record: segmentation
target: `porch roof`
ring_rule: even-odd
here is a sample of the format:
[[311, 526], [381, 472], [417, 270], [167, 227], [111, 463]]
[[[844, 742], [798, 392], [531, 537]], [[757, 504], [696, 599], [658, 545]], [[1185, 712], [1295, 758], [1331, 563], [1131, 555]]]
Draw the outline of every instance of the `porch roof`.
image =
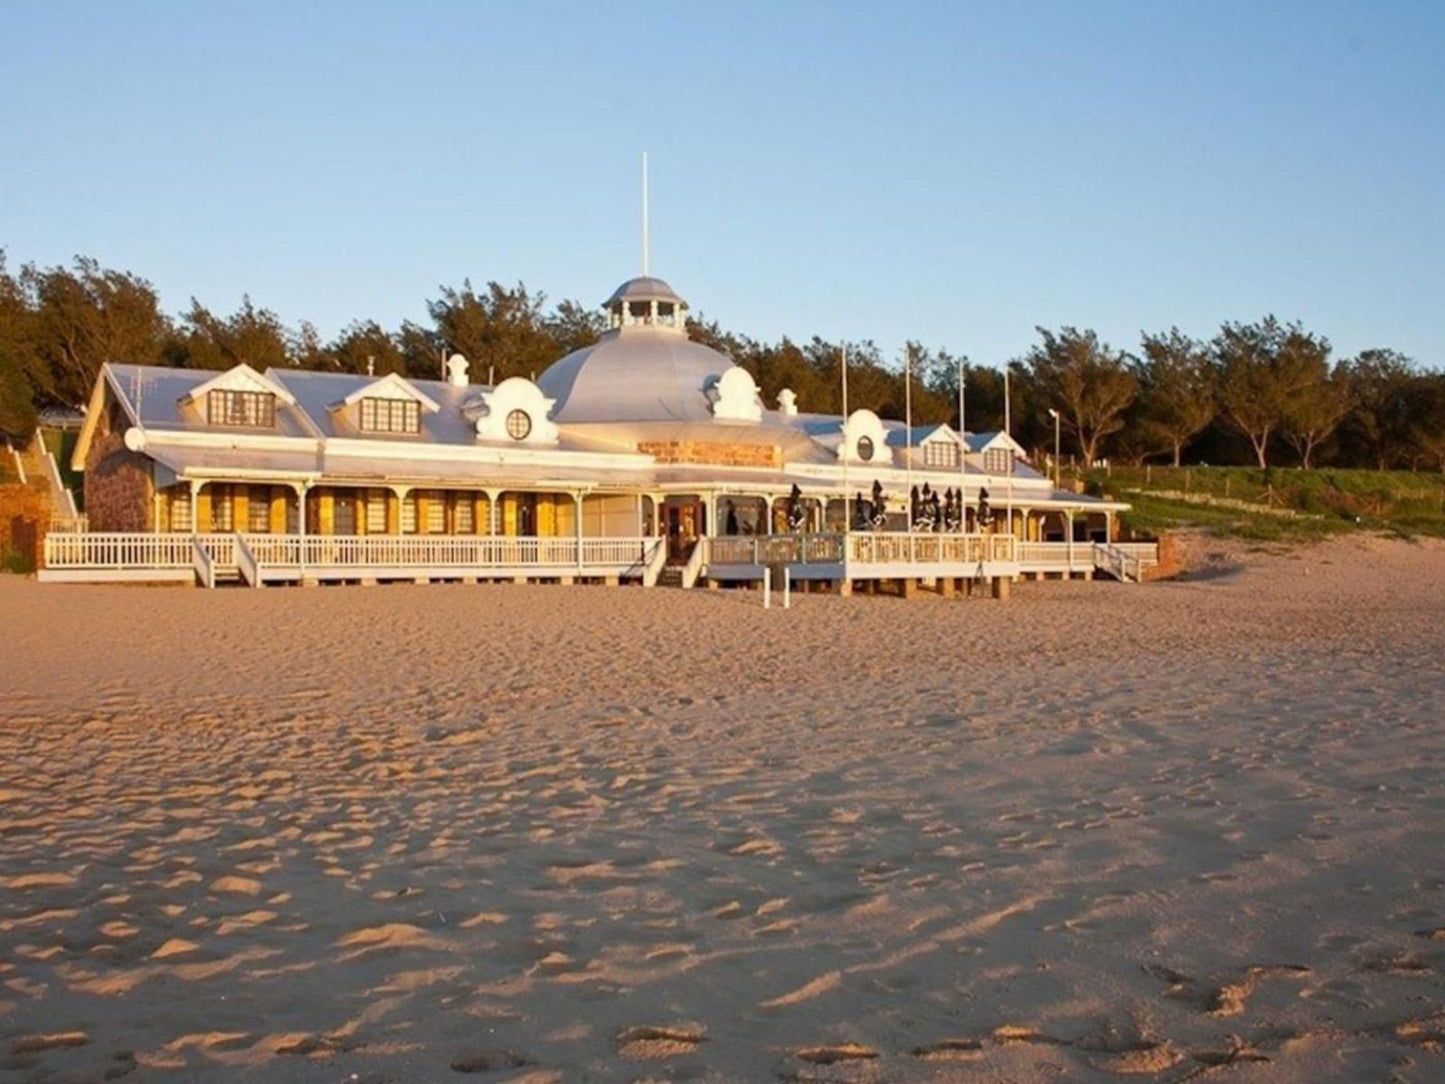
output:
[[306, 452], [268, 452], [238, 449], [167, 446], [152, 441], [145, 453], [181, 477], [196, 479], [220, 479], [264, 476], [339, 484], [498, 488], [511, 486], [596, 489], [614, 486], [645, 487], [653, 481], [649, 471], [574, 466], [563, 464], [512, 464], [377, 457]]

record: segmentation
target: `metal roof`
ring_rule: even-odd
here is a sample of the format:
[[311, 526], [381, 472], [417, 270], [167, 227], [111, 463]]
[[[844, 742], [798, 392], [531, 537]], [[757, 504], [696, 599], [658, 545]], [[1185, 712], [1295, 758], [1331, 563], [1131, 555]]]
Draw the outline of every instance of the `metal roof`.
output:
[[729, 358], [670, 329], [642, 326], [610, 330], [596, 343], [567, 355], [542, 373], [536, 382], [545, 395], [557, 401], [551, 417], [559, 423], [681, 421], [710, 422], [713, 418], [711, 404], [704, 390], [708, 379], [736, 367]]
[[617, 302], [649, 300], [669, 301], [686, 306], [686, 302], [663, 280], [655, 277], [644, 276], [631, 279], [621, 284], [604, 303], [604, 307], [610, 307]]

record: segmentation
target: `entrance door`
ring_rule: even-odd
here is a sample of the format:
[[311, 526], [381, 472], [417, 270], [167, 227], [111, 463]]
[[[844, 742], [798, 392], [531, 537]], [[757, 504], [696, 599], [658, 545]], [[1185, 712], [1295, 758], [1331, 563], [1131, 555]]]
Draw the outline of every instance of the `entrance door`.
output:
[[705, 528], [703, 520], [703, 505], [699, 499], [690, 497], [668, 497], [664, 503], [663, 512], [667, 543], [667, 559], [669, 564], [684, 564], [690, 556], [697, 539]]

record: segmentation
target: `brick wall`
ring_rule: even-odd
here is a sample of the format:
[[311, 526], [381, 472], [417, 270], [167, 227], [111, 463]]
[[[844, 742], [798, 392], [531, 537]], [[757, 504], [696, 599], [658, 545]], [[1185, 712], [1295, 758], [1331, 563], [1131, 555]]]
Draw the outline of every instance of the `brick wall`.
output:
[[145, 531], [151, 529], [154, 487], [151, 461], [143, 455], [132, 452], [124, 446], [121, 427], [112, 404], [96, 427], [86, 459], [84, 477], [85, 505], [90, 529], [94, 531]]
[[781, 450], [778, 446], [694, 441], [642, 441], [636, 446], [639, 452], [652, 455], [659, 463], [681, 463], [729, 466], [777, 468], [781, 466]]

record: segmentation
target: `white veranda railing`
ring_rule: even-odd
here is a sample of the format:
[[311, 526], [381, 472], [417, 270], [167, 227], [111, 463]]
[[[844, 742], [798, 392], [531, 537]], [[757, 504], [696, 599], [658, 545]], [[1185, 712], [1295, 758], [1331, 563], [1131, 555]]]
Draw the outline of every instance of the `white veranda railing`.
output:
[[53, 532], [45, 538], [45, 566], [50, 569], [179, 570], [202, 567], [197, 551], [202, 549], [213, 571], [313, 568], [504, 568], [579, 569], [642, 570], [654, 561], [660, 539], [639, 537], [593, 538], [487, 536], [313, 536], [221, 533]]

